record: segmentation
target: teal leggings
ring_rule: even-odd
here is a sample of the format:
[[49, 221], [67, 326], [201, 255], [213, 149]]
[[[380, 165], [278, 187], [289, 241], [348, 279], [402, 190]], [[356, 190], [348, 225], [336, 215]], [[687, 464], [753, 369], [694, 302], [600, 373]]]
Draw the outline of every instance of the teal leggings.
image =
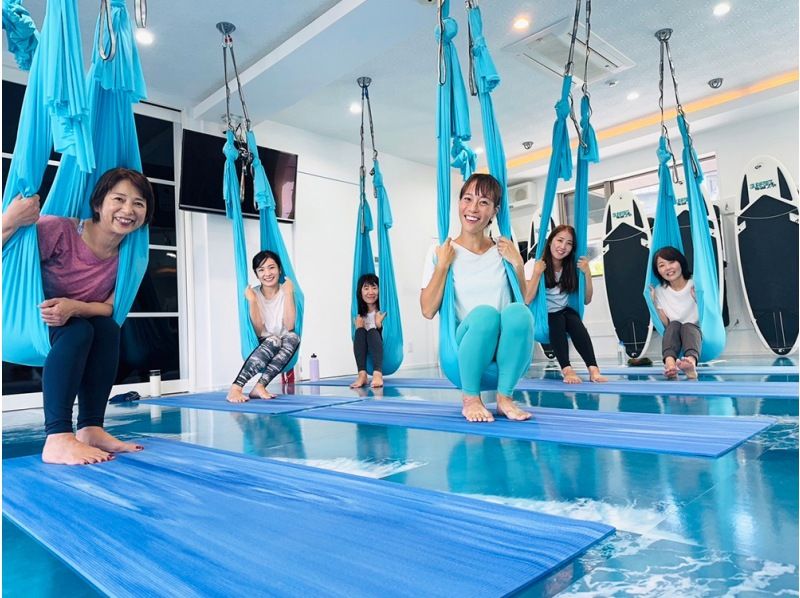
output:
[[456, 331], [456, 341], [458, 348], [458, 360], [463, 392], [468, 395], [479, 395], [482, 375], [492, 362], [496, 360], [498, 368], [498, 392], [510, 397], [516, 384], [530, 366], [533, 346], [533, 317], [529, 309], [522, 303], [513, 303], [504, 308], [501, 312], [491, 306], [483, 305], [474, 308], [459, 325]]

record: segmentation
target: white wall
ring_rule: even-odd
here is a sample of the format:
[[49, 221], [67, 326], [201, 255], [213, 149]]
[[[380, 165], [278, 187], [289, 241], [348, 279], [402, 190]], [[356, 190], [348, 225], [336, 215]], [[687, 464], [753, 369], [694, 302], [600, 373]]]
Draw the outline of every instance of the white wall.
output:
[[[734, 238], [735, 218], [734, 213], [745, 166], [754, 157], [764, 154], [773, 156], [785, 164], [797, 184], [798, 180], [798, 112], [796, 107], [720, 126], [693, 134], [695, 147], [699, 154], [715, 153], [717, 158], [723, 233], [727, 262], [725, 274], [730, 319], [725, 356], [747, 354], [772, 355], [758, 339], [747, 311], [740, 281]], [[597, 357], [616, 357], [616, 338], [610, 318], [603, 277], [594, 277], [593, 282], [595, 288], [593, 301], [586, 309], [584, 320], [593, 338]], [[597, 183], [647, 169], [656, 169], [658, 165], [655, 153], [659, 131], [654, 130], [652, 144], [645, 148], [603, 159], [601, 146], [601, 163], [591, 165], [590, 172], [591, 185]], [[655, 360], [660, 360], [660, 339], [655, 335], [646, 354]], [[679, 152], [680, 140], [676, 128], [670, 131], [675, 151]], [[545, 178], [536, 179], [540, 202], [545, 185]], [[574, 188], [573, 181], [559, 186], [559, 192]]]
[[[268, 121], [254, 130], [260, 145], [299, 154], [295, 224], [281, 224], [281, 229], [306, 299], [305, 318], [300, 360], [303, 375], [307, 376], [309, 357], [313, 351], [319, 356], [321, 376], [328, 376], [352, 373], [355, 369], [350, 338], [349, 319], [355, 231], [359, 196], [358, 175], [360, 157], [358, 144], [346, 143]], [[231, 228], [224, 216], [183, 212], [193, 250], [190, 254], [194, 293], [194, 319], [196, 364], [193, 384], [197, 389], [229, 385], [241, 366]], [[418, 304], [420, 275], [424, 257], [436, 230], [436, 181], [435, 168], [382, 154], [380, 160], [394, 216], [394, 225], [391, 236], [405, 344], [404, 367], [435, 364], [436, 324], [421, 318]], [[257, 221], [246, 219], [245, 225], [249, 257], [258, 251], [259, 235]], [[186, 122], [188, 128], [219, 133], [217, 124]], [[370, 187], [368, 196], [374, 215], [376, 209]], [[357, 121], [353, 118], [354, 135], [357, 131]], [[373, 239], [373, 248], [377, 253], [377, 242]]]

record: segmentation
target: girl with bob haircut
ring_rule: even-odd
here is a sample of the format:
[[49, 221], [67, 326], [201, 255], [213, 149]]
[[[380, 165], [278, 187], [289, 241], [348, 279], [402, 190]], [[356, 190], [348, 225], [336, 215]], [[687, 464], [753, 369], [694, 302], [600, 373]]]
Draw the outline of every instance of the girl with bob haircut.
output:
[[379, 300], [379, 278], [373, 273], [368, 273], [361, 276], [357, 283], [357, 308], [358, 314], [355, 318], [354, 324], [356, 328], [353, 340], [353, 350], [358, 369], [357, 379], [351, 384], [350, 388], [360, 388], [368, 384], [367, 361], [367, 355], [372, 359], [373, 371], [372, 388], [379, 388], [383, 386], [382, 368], [383, 364], [383, 347], [382, 330], [385, 313], [380, 311]]
[[[150, 183], [141, 173], [124, 168], [115, 168], [104, 173], [95, 185], [90, 198], [91, 218], [83, 220], [38, 214], [39, 195], [28, 198], [15, 198], [3, 219], [3, 240], [4, 244], [21, 226], [36, 223], [45, 301], [39, 305], [42, 319], [48, 326], [51, 348], [45, 360], [42, 378], [46, 439], [41, 459], [48, 463], [76, 465], [97, 463], [110, 460], [115, 453], [140, 451], [143, 447], [139, 444], [120, 441], [103, 429], [106, 405], [117, 374], [120, 345], [120, 327], [112, 317], [119, 262], [119, 247], [127, 235], [150, 223], [154, 212], [154, 196]], [[72, 413], [76, 395], [78, 399], [77, 431], [73, 430]]]
[[[661, 284], [657, 287], [651, 286], [651, 299], [661, 321], [665, 328], [662, 340], [662, 355], [664, 363], [664, 375], [669, 379], [677, 379], [679, 371], [683, 371], [688, 379], [697, 379], [696, 367], [702, 342], [702, 333], [699, 327], [699, 314], [692, 274], [685, 256], [676, 247], [666, 246], [656, 252], [653, 259], [652, 268], [654, 274]], [[678, 358], [682, 351], [684, 358]]]

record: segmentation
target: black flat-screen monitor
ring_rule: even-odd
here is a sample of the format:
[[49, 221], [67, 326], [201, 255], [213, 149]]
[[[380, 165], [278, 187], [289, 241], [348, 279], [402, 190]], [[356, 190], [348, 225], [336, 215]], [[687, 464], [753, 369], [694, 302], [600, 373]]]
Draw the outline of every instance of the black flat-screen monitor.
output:
[[[222, 152], [226, 138], [184, 129], [183, 134], [179, 207], [185, 210], [225, 214], [225, 204], [223, 196], [223, 185], [225, 158]], [[296, 180], [297, 174], [297, 155], [258, 146], [258, 153], [266, 172], [276, 203], [276, 214], [279, 220], [290, 221], [295, 219]], [[253, 199], [252, 177], [248, 176], [245, 179], [245, 197], [242, 203], [242, 212], [244, 217], [258, 218], [258, 212]]]

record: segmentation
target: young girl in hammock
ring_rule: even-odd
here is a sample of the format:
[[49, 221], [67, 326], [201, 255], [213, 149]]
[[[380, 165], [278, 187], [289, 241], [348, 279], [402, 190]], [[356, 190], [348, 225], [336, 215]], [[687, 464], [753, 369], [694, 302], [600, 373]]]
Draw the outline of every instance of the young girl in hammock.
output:
[[353, 350], [358, 369], [358, 375], [356, 381], [349, 386], [353, 388], [360, 388], [368, 384], [368, 375], [366, 369], [367, 355], [372, 359], [373, 369], [373, 377], [370, 387], [379, 388], [383, 386], [382, 368], [383, 362], [383, 349], [382, 326], [386, 313], [380, 311], [379, 300], [379, 279], [374, 273], [367, 273], [360, 277], [357, 284], [357, 315], [354, 322], [356, 328], [353, 340]]
[[462, 413], [469, 422], [490, 422], [495, 419], [480, 400], [480, 383], [484, 372], [494, 360], [498, 370], [497, 395], [497, 415], [513, 420], [528, 420], [531, 414], [519, 408], [512, 399], [514, 387], [530, 365], [532, 348], [533, 318], [528, 308], [521, 303], [513, 303], [504, 261], [513, 265], [519, 284], [524, 286], [523, 261], [516, 244], [512, 240], [501, 237], [495, 242], [487, 234], [492, 220], [498, 212], [503, 192], [497, 180], [489, 174], [474, 174], [464, 184], [461, 190], [458, 210], [461, 229], [459, 236], [452, 240], [448, 238], [442, 245], [432, 247], [426, 258], [420, 301], [423, 316], [431, 320], [441, 308], [447, 274], [452, 268], [455, 297], [455, 309], [457, 321], [456, 340], [458, 347], [458, 363], [462, 385]]
[[[676, 379], [680, 370], [684, 372], [688, 379], [697, 379], [696, 367], [702, 342], [702, 334], [699, 327], [699, 315], [692, 275], [685, 257], [678, 249], [667, 245], [656, 252], [652, 265], [653, 273], [661, 284], [657, 287], [651, 286], [651, 299], [661, 321], [665, 327], [662, 339], [662, 354], [664, 365], [664, 374], [669, 379]], [[684, 359], [677, 359], [682, 350]]]
[[[275, 395], [267, 391], [267, 386], [271, 380], [277, 376], [291, 359], [300, 344], [300, 338], [294, 331], [296, 316], [293, 282], [287, 277], [282, 285], [279, 280], [283, 274], [281, 261], [278, 255], [271, 251], [261, 251], [252, 259], [252, 268], [260, 282], [257, 286], [245, 288], [244, 293], [248, 302], [250, 319], [259, 339], [259, 344], [245, 361], [227, 396], [227, 401], [235, 403], [245, 402], [250, 399], [273, 399]], [[249, 398], [242, 393], [244, 385], [258, 373], [262, 376], [249, 394]]]
[[[119, 367], [120, 327], [112, 317], [120, 245], [126, 236], [150, 222], [154, 208], [154, 195], [149, 182], [141, 173], [122, 168], [108, 170], [100, 177], [90, 197], [92, 217], [86, 220], [47, 216], [38, 217], [38, 197], [11, 202], [21, 207], [27, 201], [30, 209], [13, 211], [9, 208], [3, 220], [3, 243], [22, 226], [36, 222], [42, 280], [45, 299], [39, 306], [42, 319], [47, 324], [51, 347], [44, 364], [42, 380], [46, 438], [41, 458], [48, 463], [78, 465], [108, 461], [116, 453], [142, 450], [142, 445], [120, 441], [106, 432], [103, 427], [106, 404]], [[77, 434], [73, 430], [72, 413], [76, 395], [78, 399]]]
[[545, 276], [545, 284], [550, 342], [561, 368], [564, 382], [570, 384], [583, 382], [570, 365], [567, 334], [588, 367], [590, 380], [594, 382], [604, 382], [608, 380], [603, 377], [597, 364], [590, 336], [578, 313], [568, 305], [569, 295], [578, 291], [578, 268], [584, 273], [586, 282], [583, 300], [587, 305], [591, 302], [593, 291], [591, 275], [587, 258], [582, 256], [576, 260], [574, 255], [575, 231], [573, 227], [568, 225], [559, 225], [553, 229], [547, 240], [542, 260], [529, 260], [525, 265], [526, 289], [525, 302], [529, 303], [537, 296], [541, 275]]

